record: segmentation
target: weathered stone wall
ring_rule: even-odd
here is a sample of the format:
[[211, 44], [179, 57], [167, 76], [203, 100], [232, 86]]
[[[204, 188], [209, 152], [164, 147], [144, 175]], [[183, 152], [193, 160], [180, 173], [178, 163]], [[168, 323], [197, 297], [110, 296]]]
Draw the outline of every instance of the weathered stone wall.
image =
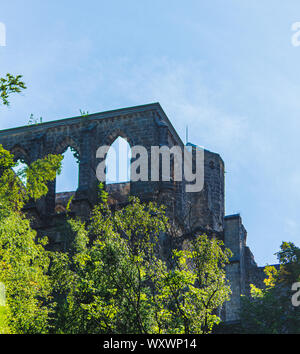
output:
[[250, 296], [250, 283], [263, 289], [265, 285], [263, 281], [265, 278], [264, 267], [258, 267], [253, 255], [246, 243], [247, 237], [247, 233], [242, 223], [242, 220], [239, 214], [232, 215], [226, 216], [224, 220], [224, 242], [226, 247], [230, 249], [233, 253], [230, 263], [227, 267], [226, 271], [227, 277], [230, 281], [232, 293], [231, 300], [225, 304], [226, 314], [226, 320], [231, 321], [238, 321], [241, 307], [240, 297], [243, 295]]
[[[96, 159], [96, 151], [100, 145], [110, 145], [119, 136], [126, 138], [130, 145], [143, 145], [149, 152], [152, 145], [160, 145], [165, 141], [167, 132], [173, 130], [178, 144], [182, 144], [174, 129], [171, 125], [163, 124], [161, 116], [163, 112], [159, 105], [154, 104], [131, 109], [126, 109], [91, 115], [84, 117], [78, 117], [35, 125], [0, 131], [0, 143], [14, 154], [17, 159], [22, 158], [27, 164], [50, 153], [62, 153], [69, 147], [75, 149], [79, 155], [79, 187], [76, 193], [76, 199], [85, 199], [93, 204], [95, 197], [95, 185], [97, 181], [95, 174], [97, 166], [100, 161]], [[53, 214], [55, 206], [55, 181], [50, 186], [46, 201], [39, 211], [43, 214]], [[151, 183], [137, 182], [131, 189], [132, 193], [140, 193], [152, 195], [157, 191], [157, 183]]]
[[204, 187], [202, 191], [195, 193], [189, 193], [189, 201], [191, 202], [192, 210], [191, 221], [193, 228], [209, 232], [212, 231], [223, 232], [224, 214], [224, 162], [218, 154], [205, 150], [204, 153]]
[[235, 321], [239, 319], [240, 303], [240, 296], [242, 293], [244, 282], [242, 268], [243, 268], [242, 255], [242, 224], [241, 219], [239, 215], [233, 215], [225, 217], [225, 222], [224, 239], [225, 247], [229, 248], [233, 253], [230, 264], [226, 266], [226, 270], [227, 278], [230, 281], [232, 294], [231, 296], [231, 300], [225, 304], [226, 318], [229, 321]]
[[[103, 145], [111, 145], [116, 138], [120, 136], [126, 139], [131, 146], [140, 145], [146, 148], [149, 156], [148, 181], [130, 182], [130, 193], [138, 196], [144, 200], [156, 199], [167, 204], [170, 214], [182, 221], [187, 210], [191, 209], [193, 227], [199, 227], [221, 231], [223, 227], [224, 207], [224, 165], [219, 155], [205, 151], [205, 187], [202, 192], [192, 193], [185, 193], [185, 186], [184, 182], [165, 181], [151, 182], [151, 146], [171, 146], [177, 145], [183, 149], [184, 145], [159, 104], [147, 105], [95, 114], [39, 124], [0, 131], [0, 143], [14, 154], [16, 160], [21, 158], [28, 164], [51, 153], [64, 153], [69, 146], [78, 152], [79, 160], [79, 185], [72, 203], [78, 214], [81, 208], [84, 216], [95, 202], [97, 180], [95, 172], [101, 160], [96, 158], [96, 150]], [[46, 197], [35, 205], [37, 213], [43, 218], [49, 220], [49, 216], [55, 214], [56, 198], [55, 181], [49, 184], [49, 191]], [[85, 207], [75, 206], [79, 203]], [[187, 207], [192, 204], [192, 208]]]

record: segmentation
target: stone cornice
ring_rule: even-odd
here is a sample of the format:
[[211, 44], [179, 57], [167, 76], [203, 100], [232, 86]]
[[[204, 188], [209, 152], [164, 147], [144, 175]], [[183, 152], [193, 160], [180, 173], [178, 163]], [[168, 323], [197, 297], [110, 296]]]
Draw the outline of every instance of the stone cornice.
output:
[[94, 123], [95, 121], [100, 120], [118, 118], [124, 117], [133, 114], [151, 112], [151, 111], [159, 115], [159, 116], [167, 125], [170, 131], [179, 145], [183, 145], [182, 141], [165, 113], [159, 103], [152, 103], [148, 104], [119, 109], [96, 113], [90, 114], [83, 117], [79, 116], [57, 120], [41, 123], [34, 125], [29, 125], [13, 128], [2, 130], [0, 132], [0, 137], [7, 137], [11, 135], [31, 133], [39, 133], [48, 129], [53, 128], [60, 127], [66, 125], [80, 124], [84, 123], [85, 125]]

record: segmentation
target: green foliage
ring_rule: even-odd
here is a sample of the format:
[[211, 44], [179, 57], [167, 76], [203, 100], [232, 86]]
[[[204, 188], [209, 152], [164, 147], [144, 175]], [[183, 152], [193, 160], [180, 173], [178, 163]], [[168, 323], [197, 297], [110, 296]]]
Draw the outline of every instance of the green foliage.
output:
[[242, 332], [247, 333], [265, 333], [269, 334], [290, 333], [300, 333], [300, 308], [292, 305], [291, 300], [292, 296], [291, 287], [294, 282], [300, 282], [300, 249], [292, 243], [283, 242], [280, 250], [277, 254], [280, 265], [279, 270], [272, 266], [265, 267], [264, 271], [266, 275], [265, 284], [265, 288], [261, 289], [251, 284], [251, 298], [242, 297], [242, 309], [241, 314]]
[[86, 111], [80, 109], [79, 112], [80, 110], [80, 115], [83, 117], [87, 117], [89, 113], [90, 112]]
[[5, 77], [1, 77], [0, 80], [0, 103], [1, 101], [3, 105], [9, 106], [9, 104], [10, 104], [8, 99], [10, 94], [13, 93], [19, 93], [24, 89], [26, 89], [25, 83], [21, 81], [22, 75], [13, 76], [12, 74], [7, 73]]
[[[108, 205], [108, 195], [103, 185], [99, 185], [99, 204], [95, 206], [91, 218], [85, 223], [78, 219], [68, 218], [62, 229], [64, 241], [63, 252], [49, 252], [45, 250], [47, 238], [37, 240], [37, 234], [32, 228], [22, 209], [28, 201], [39, 199], [48, 192], [48, 181], [53, 181], [60, 170], [62, 156], [49, 155], [30, 164], [16, 175], [12, 169], [16, 164], [12, 155], [0, 145], [0, 280], [6, 287], [6, 305], [0, 307], [0, 332], [9, 333], [209, 333], [219, 321], [217, 311], [229, 297], [230, 292], [224, 269], [231, 251], [225, 250], [221, 241], [198, 235], [181, 250], [173, 250], [171, 264], [163, 259], [159, 241], [170, 227], [164, 208], [153, 203], [141, 203], [138, 198], [131, 197], [128, 204], [120, 210], [112, 211]], [[67, 206], [67, 215], [70, 210], [71, 198]], [[26, 179], [25, 185], [18, 176]]]
[[4, 284], [0, 282], [0, 334], [8, 334], [9, 332], [9, 328], [7, 322], [7, 308], [6, 301], [5, 286]]
[[39, 120], [36, 118], [35, 119], [33, 114], [31, 114], [28, 122], [28, 125], [35, 125], [40, 124], [44, 121], [43, 120], [41, 116]]
[[65, 208], [67, 215], [70, 211], [73, 198], [74, 200], [74, 195], [72, 195], [69, 199], [66, 206], [66, 210]]
[[12, 333], [47, 333], [49, 325], [49, 317], [52, 311], [51, 298], [50, 299], [51, 285], [47, 273], [50, 259], [45, 249], [46, 239], [36, 242], [36, 232], [31, 229], [30, 222], [20, 210], [31, 198], [35, 200], [47, 194], [47, 183], [55, 178], [56, 174], [60, 169], [61, 156], [49, 155], [43, 159], [35, 161], [22, 172], [26, 175], [27, 182], [25, 186], [12, 170], [15, 165], [12, 155], [0, 145], [0, 282], [4, 284], [6, 289], [6, 307], [1, 309], [1, 331]]
[[13, 167], [15, 164], [13, 157], [13, 156], [9, 151], [5, 150], [1, 144], [0, 145], [0, 175], [2, 175], [5, 170]]
[[98, 197], [99, 201], [105, 204], [107, 203], [108, 199], [108, 193], [105, 191], [104, 186], [104, 185], [101, 181], [98, 186]]
[[71, 152], [72, 152], [77, 164], [79, 164], [80, 160], [80, 156], [76, 149], [71, 146], [70, 148]]
[[60, 155], [49, 155], [42, 159], [35, 160], [30, 166], [25, 167], [20, 173], [26, 180], [26, 186], [22, 183], [21, 179], [17, 178], [15, 173], [12, 169], [16, 164], [13, 159], [13, 155], [6, 151], [0, 144], [0, 217], [7, 215], [12, 211], [20, 211], [27, 202], [31, 199], [36, 200], [42, 197], [48, 192], [47, 182], [54, 180], [56, 176], [60, 172], [62, 156]]
[[102, 202], [95, 208], [88, 226], [78, 220], [68, 220], [68, 234], [69, 244], [64, 253], [52, 254], [51, 276], [57, 304], [53, 332], [60, 333], [209, 333], [214, 325], [219, 321], [216, 311], [229, 297], [230, 290], [225, 278], [224, 267], [228, 261], [229, 251], [223, 249], [222, 242], [214, 239], [210, 240], [207, 236], [199, 236], [190, 244], [188, 249], [173, 252], [172, 268], [160, 257], [159, 238], [169, 227], [164, 208], [152, 203], [145, 204], [132, 197], [129, 204], [120, 210], [112, 212], [106, 203], [107, 195], [100, 185], [100, 195], [102, 192]]
[[37, 233], [30, 228], [29, 221], [16, 212], [12, 212], [10, 215], [1, 219], [0, 230], [0, 281], [4, 283], [6, 288], [7, 314], [7, 320], [8, 326], [13, 333], [42, 333], [46, 332], [48, 317], [51, 309], [45, 304], [50, 300], [49, 295], [51, 290], [49, 280], [46, 274], [49, 264], [49, 258], [42, 244], [36, 244], [35, 239]]
[[[36, 232], [31, 229], [30, 222], [20, 210], [31, 198], [35, 200], [47, 194], [47, 183], [55, 178], [57, 171], [59, 173], [61, 157], [52, 155], [36, 161], [16, 175], [12, 168], [16, 166], [13, 156], [0, 145], [0, 282], [5, 288], [5, 305], [1, 301], [0, 312], [0, 333], [47, 333], [49, 325], [49, 317], [52, 311], [51, 298], [50, 299], [51, 285], [47, 273], [50, 259], [45, 249], [46, 239], [36, 243]], [[27, 86], [21, 81], [21, 75], [14, 76], [8, 73], [5, 78], [0, 78], [0, 99], [3, 105], [9, 106], [8, 98], [11, 93], [18, 93]], [[26, 177], [26, 185], [24, 185], [19, 177]]]
[[281, 265], [280, 270], [278, 276], [278, 281], [285, 284], [289, 285], [295, 282], [300, 282], [300, 248], [296, 246], [290, 242], [283, 242], [281, 246], [281, 250], [277, 254], [278, 259]]
[[0, 306], [0, 334], [10, 334], [10, 330], [7, 322], [8, 314], [7, 315], [8, 310], [7, 306]]
[[220, 319], [216, 314], [217, 309], [221, 307], [224, 301], [229, 300], [229, 296], [231, 292], [227, 281], [225, 278], [225, 272], [224, 268], [227, 263], [231, 253], [228, 249], [224, 250], [222, 241], [214, 239], [209, 239], [205, 234], [197, 237], [192, 241], [187, 250], [173, 250], [173, 255], [174, 267], [167, 271], [165, 268], [161, 274], [157, 273], [157, 290], [154, 296], [155, 302], [159, 309], [159, 334], [163, 328], [162, 324], [168, 328], [168, 333], [210, 333], [214, 325], [218, 324]]
[[[13, 333], [106, 333], [209, 333], [218, 321], [217, 310], [229, 297], [230, 290], [225, 278], [224, 268], [230, 255], [228, 250], [224, 250], [222, 242], [205, 236], [198, 236], [182, 250], [173, 250], [172, 263], [169, 264], [161, 258], [160, 241], [161, 236], [168, 231], [169, 226], [164, 207], [151, 203], [142, 203], [136, 198], [131, 197], [128, 205], [119, 210], [112, 211], [108, 205], [108, 195], [101, 183], [99, 187], [99, 204], [94, 208], [92, 216], [87, 224], [77, 219], [68, 218], [62, 230], [65, 242], [63, 252], [45, 252], [46, 240], [37, 241], [36, 232], [31, 229], [30, 222], [21, 211], [26, 202], [31, 199], [36, 200], [47, 193], [47, 183], [55, 178], [60, 169], [61, 156], [48, 155], [43, 159], [37, 160], [21, 172], [26, 178], [25, 186], [11, 169], [16, 165], [12, 155], [0, 146], [0, 282], [5, 283], [7, 294], [7, 304], [1, 314], [1, 331]], [[66, 209], [70, 209], [71, 198]]]

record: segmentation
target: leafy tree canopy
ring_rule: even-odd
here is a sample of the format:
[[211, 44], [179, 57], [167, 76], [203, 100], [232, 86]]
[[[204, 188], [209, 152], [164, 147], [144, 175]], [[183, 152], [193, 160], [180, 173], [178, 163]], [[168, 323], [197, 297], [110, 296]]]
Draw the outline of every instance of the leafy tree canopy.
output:
[[21, 81], [22, 75], [17, 75], [15, 76], [9, 73], [7, 73], [5, 77], [0, 77], [0, 101], [3, 105], [10, 106], [9, 97], [12, 93], [19, 93], [24, 89], [26, 89], [25, 82]]
[[225, 277], [224, 268], [230, 254], [230, 250], [224, 250], [221, 241], [198, 235], [184, 250], [172, 250], [172, 265], [167, 263], [160, 255], [159, 240], [162, 233], [167, 232], [169, 225], [163, 208], [153, 203], [142, 204], [138, 198], [132, 198], [127, 206], [114, 212], [108, 207], [106, 191], [101, 190], [102, 202], [95, 207], [91, 219], [87, 226], [79, 220], [69, 219], [65, 235], [70, 241], [64, 253], [52, 254], [51, 276], [54, 284], [54, 290], [58, 305], [55, 311], [54, 332], [65, 333], [209, 333], [214, 325], [219, 322], [218, 311], [224, 301], [229, 299], [230, 289]]
[[300, 281], [300, 249], [290, 242], [283, 242], [277, 255], [280, 264], [279, 268], [272, 266], [268, 266], [264, 269], [266, 276], [264, 289], [258, 288], [252, 284], [251, 287], [251, 299], [243, 297], [241, 317], [242, 325], [242, 331], [248, 333], [270, 333], [274, 334], [283, 333], [300, 333], [300, 307], [293, 306], [291, 299], [293, 294], [291, 290], [292, 284]]
[[0, 330], [7, 333], [45, 333], [48, 329], [48, 320], [52, 307], [50, 299], [51, 285], [48, 275], [49, 257], [44, 247], [46, 239], [36, 242], [36, 232], [30, 227], [30, 222], [21, 210], [30, 199], [37, 200], [48, 192], [47, 183], [55, 178], [60, 169], [61, 156], [49, 155], [43, 159], [37, 160], [20, 172], [26, 176], [27, 182], [25, 186], [12, 169], [15, 165], [13, 155], [7, 151], [0, 145], [0, 282], [5, 285], [6, 293], [6, 307], [0, 306]]

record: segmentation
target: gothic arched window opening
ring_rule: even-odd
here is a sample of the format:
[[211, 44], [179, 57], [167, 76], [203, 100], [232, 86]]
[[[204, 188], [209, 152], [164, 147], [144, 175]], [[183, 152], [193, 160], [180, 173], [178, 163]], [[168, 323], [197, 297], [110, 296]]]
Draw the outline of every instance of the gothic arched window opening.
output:
[[26, 168], [29, 166], [25, 163], [24, 159], [21, 158], [17, 160], [16, 164], [13, 168], [13, 170], [18, 178], [19, 178], [23, 185], [26, 186], [27, 179], [26, 178]]
[[131, 152], [131, 148], [128, 142], [123, 138], [119, 136], [113, 143], [110, 148], [107, 154], [106, 159], [106, 184], [123, 183], [130, 181], [130, 172]]
[[63, 156], [62, 167], [61, 174], [56, 177], [56, 193], [75, 191], [78, 189], [79, 179], [79, 164], [78, 155], [77, 151], [70, 147], [68, 147], [66, 151], [62, 154]]

